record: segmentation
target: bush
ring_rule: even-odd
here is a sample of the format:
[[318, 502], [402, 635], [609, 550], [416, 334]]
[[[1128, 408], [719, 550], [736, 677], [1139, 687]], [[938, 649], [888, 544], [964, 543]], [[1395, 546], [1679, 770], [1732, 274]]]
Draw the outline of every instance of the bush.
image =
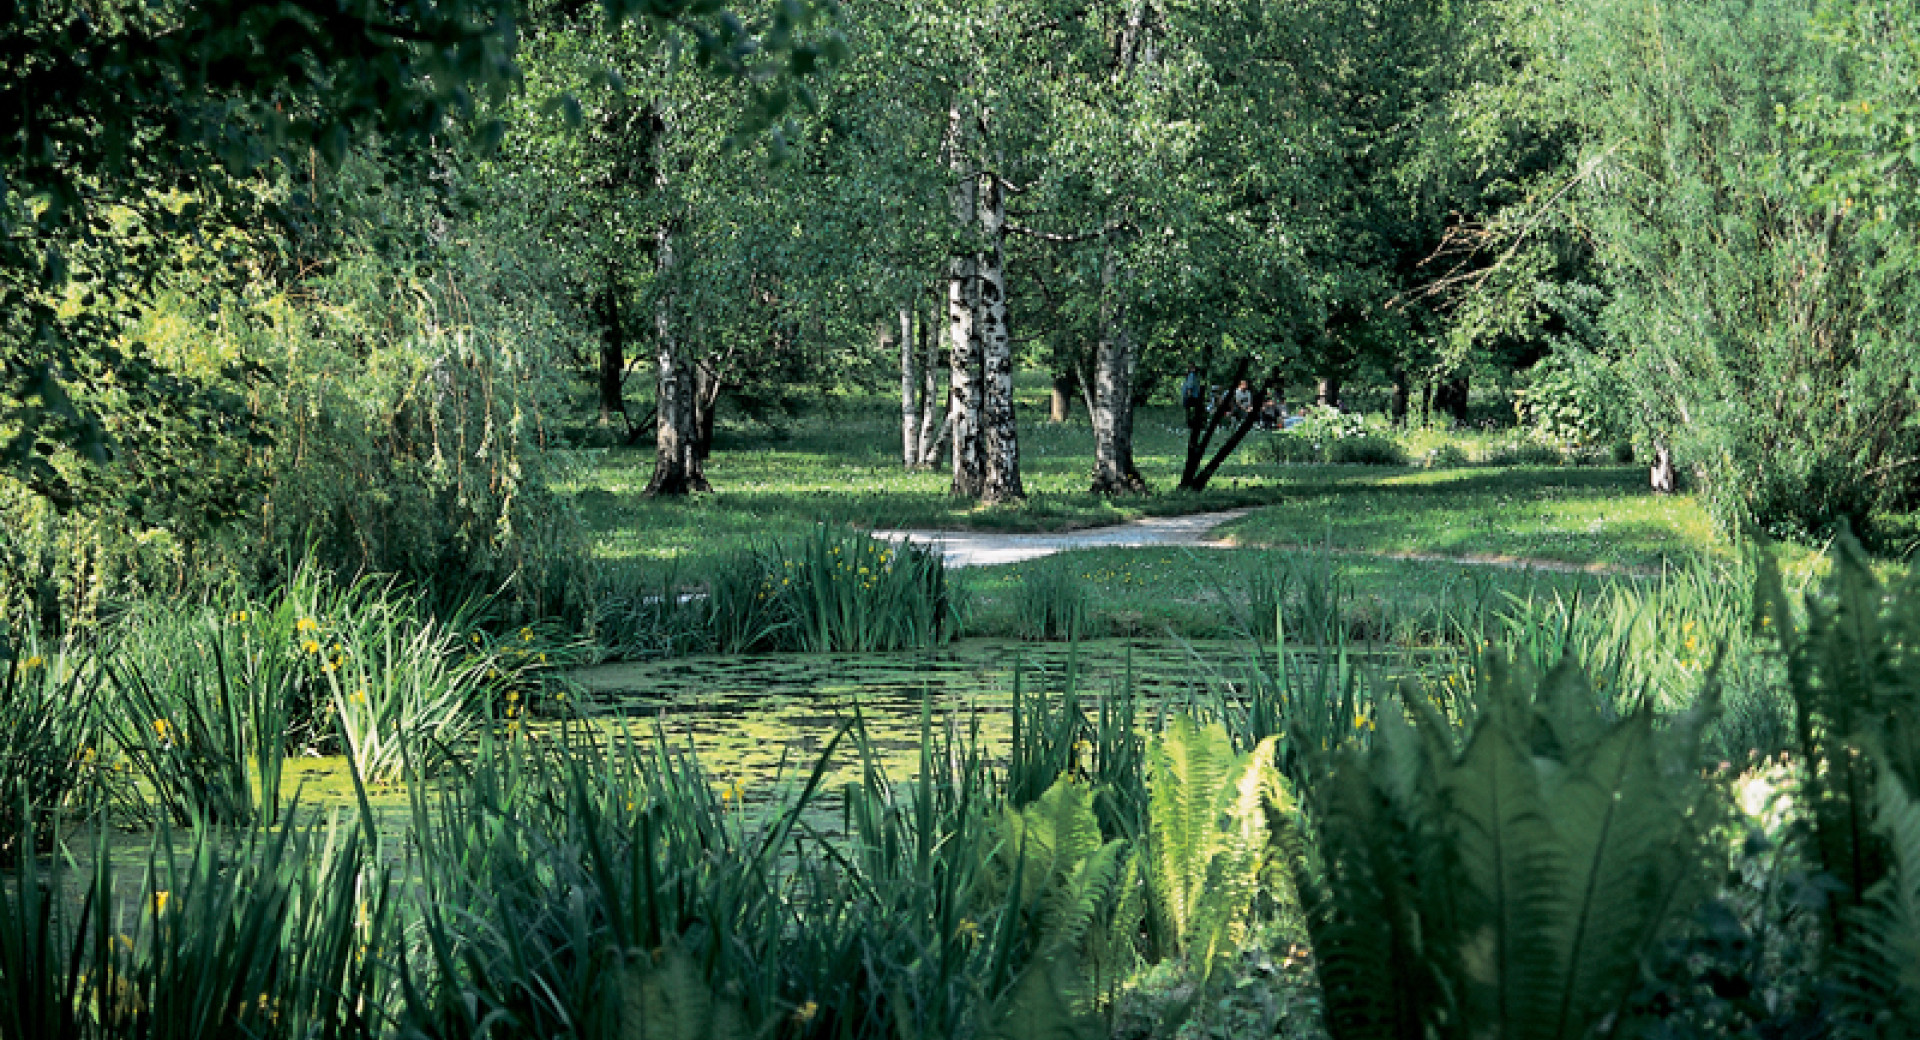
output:
[[1261, 461], [1285, 464], [1321, 464], [1406, 465], [1406, 454], [1389, 432], [1359, 413], [1342, 411], [1316, 405], [1305, 412], [1300, 422], [1290, 429], [1273, 434], [1262, 443], [1257, 456]]
[[1260, 441], [1254, 455], [1257, 461], [1287, 465], [1309, 465], [1323, 463], [1324, 456], [1320, 445], [1294, 431], [1279, 431], [1271, 434]]
[[1448, 441], [1429, 451], [1423, 460], [1424, 467], [1430, 469], [1444, 469], [1464, 467], [1470, 463], [1465, 451], [1455, 443]]
[[1357, 436], [1345, 437], [1331, 441], [1327, 448], [1327, 461], [1333, 464], [1397, 466], [1406, 465], [1407, 461], [1405, 454], [1394, 440], [1384, 435], [1373, 433], [1365, 433]]
[[1496, 445], [1488, 451], [1483, 461], [1486, 465], [1507, 467], [1514, 466], [1538, 467], [1543, 466], [1560, 466], [1566, 464], [1567, 458], [1559, 448], [1530, 438], [1518, 437]]

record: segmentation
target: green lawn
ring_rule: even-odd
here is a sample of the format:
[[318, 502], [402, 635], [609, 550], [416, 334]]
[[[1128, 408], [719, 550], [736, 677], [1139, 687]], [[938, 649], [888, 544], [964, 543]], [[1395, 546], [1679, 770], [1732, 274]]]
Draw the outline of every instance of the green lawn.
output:
[[1638, 467], [1469, 468], [1428, 471], [1350, 469], [1347, 473], [1302, 475], [1281, 501], [1228, 525], [1223, 533], [1245, 545], [1326, 547], [1339, 552], [1399, 553], [1485, 559], [1549, 561], [1600, 570], [1651, 570], [1704, 555], [1723, 556], [1731, 552], [1730, 544], [1716, 536], [1703, 509], [1690, 495], [1656, 496], [1647, 491], [1645, 471]]
[[[1258, 506], [1225, 532], [1247, 545], [1329, 548], [1339, 553], [1390, 553], [1531, 559], [1598, 569], [1651, 569], [1670, 561], [1729, 552], [1691, 496], [1654, 497], [1639, 467], [1466, 468], [1434, 471], [1386, 467], [1280, 465], [1257, 460], [1257, 433], [1220, 472], [1204, 494], [1174, 492], [1186, 446], [1177, 408], [1142, 408], [1137, 427], [1137, 461], [1155, 493], [1115, 502], [1088, 495], [1093, 436], [1085, 422], [1048, 423], [1037, 388], [1020, 400], [1022, 467], [1029, 498], [1022, 504], [986, 508], [949, 497], [945, 472], [905, 472], [897, 462], [898, 416], [888, 398], [849, 399], [792, 420], [779, 430], [742, 422], [722, 424], [708, 472], [716, 492], [688, 500], [649, 500], [642, 494], [653, 464], [648, 448], [581, 451], [569, 486], [604, 559], [656, 566], [674, 562], [689, 572], [750, 542], [800, 533], [820, 521], [879, 527], [926, 527], [1016, 531], [1055, 531], [1123, 522], [1143, 516]], [[1429, 445], [1437, 435], [1424, 430], [1417, 439]]]

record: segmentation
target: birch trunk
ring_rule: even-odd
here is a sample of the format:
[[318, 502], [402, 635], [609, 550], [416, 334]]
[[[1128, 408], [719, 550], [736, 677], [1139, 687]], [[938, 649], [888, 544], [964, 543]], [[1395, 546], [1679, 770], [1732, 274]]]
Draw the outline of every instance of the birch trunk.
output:
[[[938, 337], [932, 334], [933, 314], [927, 313], [919, 317], [917, 333], [923, 351], [922, 374], [924, 379], [921, 401], [921, 421], [916, 459], [917, 465], [923, 468], [932, 468], [938, 461], [939, 442], [935, 438], [936, 424], [940, 423], [942, 414], [951, 415], [939, 395], [938, 378]], [[918, 314], [918, 303], [914, 307]]]
[[[656, 363], [657, 373], [656, 466], [645, 492], [648, 496], [677, 495], [710, 490], [696, 454], [695, 379], [693, 368], [675, 336], [671, 294], [663, 294], [656, 308]], [[658, 278], [670, 279], [674, 264], [672, 229], [664, 226], [656, 235], [656, 265]]]
[[975, 500], [982, 495], [985, 479], [981, 432], [982, 415], [981, 380], [976, 374], [980, 366], [981, 344], [975, 318], [979, 300], [978, 258], [976, 252], [965, 245], [973, 240], [978, 206], [978, 179], [968, 167], [964, 144], [964, 123], [959, 101], [950, 106], [947, 139], [949, 169], [953, 180], [949, 198], [956, 244], [949, 258], [947, 304], [950, 359], [950, 404], [952, 459], [951, 495]]
[[1095, 441], [1095, 468], [1091, 492], [1108, 496], [1146, 492], [1146, 484], [1138, 471], [1132, 453], [1134, 371], [1137, 359], [1137, 348], [1126, 322], [1126, 311], [1120, 299], [1119, 272], [1116, 255], [1110, 250], [1102, 261], [1102, 295], [1100, 315], [1100, 338], [1097, 348], [1092, 413]]
[[1654, 459], [1650, 467], [1650, 487], [1656, 494], [1671, 494], [1677, 491], [1677, 476], [1670, 450], [1665, 444], [1656, 441], [1654, 445]]
[[912, 335], [913, 320], [910, 304], [903, 303], [898, 310], [901, 370], [902, 444], [902, 459], [904, 468], [911, 469], [917, 465], [920, 454], [919, 433], [920, 427], [919, 374], [917, 370], [917, 346]]
[[[1116, 246], [1109, 241], [1102, 259], [1099, 339], [1096, 349], [1094, 380], [1089, 409], [1095, 436], [1095, 469], [1090, 491], [1107, 496], [1142, 493], [1148, 489], [1136, 466], [1132, 452], [1135, 369], [1138, 355], [1122, 297], [1122, 276]], [[1152, 62], [1154, 57], [1145, 32], [1148, 10], [1147, 0], [1134, 0], [1129, 6], [1116, 63], [1115, 80], [1123, 82], [1132, 78], [1141, 61]]]
[[983, 180], [984, 194], [978, 208], [985, 245], [978, 266], [978, 319], [983, 368], [982, 418], [986, 474], [980, 498], [989, 503], [1012, 501], [1026, 497], [1019, 468], [1017, 426], [1014, 408], [1012, 359], [1003, 244], [1005, 232], [1005, 196], [1001, 180], [991, 174]]

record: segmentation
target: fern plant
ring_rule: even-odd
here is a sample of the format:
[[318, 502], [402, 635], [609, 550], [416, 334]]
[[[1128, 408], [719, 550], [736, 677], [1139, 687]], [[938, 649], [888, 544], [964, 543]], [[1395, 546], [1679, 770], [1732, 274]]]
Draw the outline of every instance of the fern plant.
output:
[[[1131, 939], [1141, 922], [1137, 861], [1125, 839], [1103, 840], [1090, 786], [1064, 775], [1037, 799], [1023, 808], [1005, 807], [984, 880], [993, 889], [1004, 893], [1001, 926], [1012, 934], [1023, 928], [1032, 939], [1027, 964], [988, 1017], [987, 1036], [1102, 1036], [1093, 1010], [1113, 995], [1117, 981], [1132, 965]], [[1000, 948], [1011, 953], [1016, 943], [1008, 941]]]
[[1863, 906], [1854, 914], [1854, 941], [1838, 952], [1841, 1033], [1869, 1037], [1911, 1036], [1920, 1022], [1920, 803], [1897, 776], [1883, 775], [1876, 786], [1875, 834], [1886, 843], [1890, 872], [1867, 891]]
[[1217, 723], [1202, 726], [1186, 716], [1175, 716], [1148, 749], [1149, 801], [1145, 867], [1152, 942], [1156, 955], [1188, 957], [1202, 988], [1214, 970], [1230, 959], [1243, 940], [1250, 910], [1259, 892], [1264, 868], [1279, 847], [1293, 803], [1275, 765], [1276, 736], [1263, 739], [1249, 752], [1236, 754], [1225, 727]]
[[1318, 860], [1296, 860], [1296, 877], [1312, 893], [1309, 919], [1331, 1034], [1338, 1039], [1406, 1036], [1568, 1038], [1590, 1035], [1620, 1010], [1646, 951], [1682, 917], [1702, 880], [1713, 799], [1696, 768], [1700, 732], [1713, 704], [1660, 728], [1649, 709], [1609, 722], [1578, 667], [1566, 661], [1545, 676], [1492, 656], [1484, 663], [1474, 726], [1463, 747], [1456, 748], [1450, 726], [1425, 702], [1383, 703], [1373, 747], [1341, 749], [1312, 793]]
[[[1775, 633], [1784, 656], [1802, 754], [1807, 764], [1803, 794], [1810, 810], [1818, 866], [1838, 882], [1839, 891], [1829, 910], [1829, 928], [1838, 945], [1847, 942], [1854, 912], [1887, 875], [1891, 862], [1887, 840], [1870, 826], [1881, 771], [1920, 790], [1920, 596], [1911, 589], [1890, 598], [1873, 574], [1866, 554], [1855, 539], [1843, 532], [1833, 545], [1831, 573], [1820, 594], [1806, 597], [1804, 629], [1795, 628], [1777, 568], [1769, 560], [1762, 565], [1756, 588], [1756, 624]], [[1874, 752], [1865, 753], [1870, 738]]]

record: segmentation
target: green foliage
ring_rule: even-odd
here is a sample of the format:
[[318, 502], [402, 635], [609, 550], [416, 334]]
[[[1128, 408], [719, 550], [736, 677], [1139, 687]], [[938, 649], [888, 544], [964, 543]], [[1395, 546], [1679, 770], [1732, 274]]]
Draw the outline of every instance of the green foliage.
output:
[[1177, 714], [1148, 749], [1149, 822], [1144, 863], [1154, 948], [1162, 955], [1188, 959], [1201, 986], [1235, 954], [1245, 937], [1249, 916], [1265, 876], [1263, 867], [1281, 843], [1293, 803], [1274, 764], [1275, 738], [1265, 738], [1250, 751], [1237, 754], [1223, 725], [1203, 725]]
[[1028, 806], [1004, 809], [986, 882], [1018, 907], [1034, 951], [1028, 966], [989, 1018], [986, 1036], [1101, 1036], [1098, 1021], [1088, 1021], [1103, 978], [1110, 988], [1131, 969], [1142, 907], [1136, 859], [1126, 839], [1103, 841], [1090, 786], [1064, 775]]
[[713, 572], [703, 607], [713, 645], [723, 652], [787, 649], [805, 652], [880, 651], [936, 646], [952, 638], [960, 627], [955, 591], [938, 554], [919, 546], [887, 542], [822, 523], [807, 536], [741, 552]]
[[1626, 406], [1617, 376], [1588, 359], [1574, 358], [1555, 352], [1525, 372], [1524, 385], [1514, 391], [1516, 416], [1523, 425], [1531, 428], [1536, 436], [1570, 454], [1591, 454], [1609, 445], [1627, 430], [1624, 416]]
[[1397, 442], [1390, 437], [1379, 433], [1368, 433], [1357, 436], [1337, 438], [1326, 445], [1326, 461], [1332, 465], [1403, 466], [1407, 464], [1406, 455]]
[[165, 832], [133, 885], [121, 884], [103, 841], [93, 847], [89, 865], [75, 875], [60, 857], [44, 868], [34, 856], [24, 859], [0, 887], [0, 1030], [9, 1035], [89, 1040], [124, 1037], [379, 1035], [397, 994], [391, 962], [381, 948], [398, 940], [392, 916], [396, 891], [385, 866], [374, 863], [367, 833], [350, 826], [323, 834], [288, 828], [242, 831], [237, 842], [209, 831], [198, 832], [184, 848]]
[[1566, 465], [1568, 458], [1566, 453], [1556, 444], [1542, 442], [1527, 436], [1512, 436], [1495, 443], [1486, 450], [1481, 461], [1486, 465], [1498, 467], [1533, 467]]
[[[1856, 137], [1837, 167], [1821, 162], [1849, 131], [1831, 134], [1823, 113], [1854, 106], [1853, 125], [1866, 121], [1881, 88], [1877, 74], [1858, 74], [1903, 48], [1840, 48], [1817, 23], [1817, 0], [1767, 0], [1743, 5], [1691, 2], [1648, 8], [1624, 4], [1557, 6], [1537, 26], [1538, 90], [1587, 143], [1568, 167], [1573, 222], [1593, 245], [1612, 294], [1602, 323], [1619, 346], [1634, 412], [1683, 467], [1692, 469], [1715, 520], [1726, 530], [1757, 528], [1778, 536], [1817, 540], [1844, 518], [1864, 532], [1874, 512], [1902, 508], [1913, 495], [1914, 424], [1906, 330], [1913, 304], [1915, 253], [1886, 210], [1858, 204], [1821, 171], [1865, 169]], [[1843, 21], [1879, 25], [1879, 17], [1849, 7]]]
[[60, 816], [76, 808], [85, 810], [95, 803], [107, 764], [103, 754], [97, 675], [84, 655], [44, 645], [30, 635], [12, 648], [13, 656], [0, 664], [0, 764], [0, 864], [9, 864], [18, 857], [46, 850], [25, 847], [30, 835], [45, 844], [53, 838]]
[[1090, 599], [1088, 590], [1079, 573], [1080, 561], [1067, 554], [1057, 554], [1028, 563], [1022, 567], [1014, 598], [1015, 625], [1022, 638], [1037, 641], [1075, 641], [1089, 634]]
[[1421, 463], [1424, 468], [1433, 469], [1448, 469], [1465, 467], [1470, 461], [1464, 449], [1450, 441], [1433, 448], [1422, 458]]
[[1713, 815], [1711, 799], [1697, 772], [1697, 739], [1710, 707], [1662, 730], [1647, 708], [1613, 721], [1599, 710], [1580, 670], [1568, 660], [1543, 677], [1490, 655], [1475, 700], [1476, 722], [1458, 750], [1451, 726], [1421, 701], [1383, 711], [1371, 751], [1341, 750], [1312, 790], [1310, 807], [1318, 838], [1317, 865], [1298, 869], [1303, 890], [1320, 892], [1309, 919], [1333, 1036], [1588, 1036], [1628, 995], [1643, 957], [1673, 927], [1704, 880], [1703, 854]]
[[1844, 534], [1833, 544], [1833, 571], [1818, 594], [1805, 597], [1805, 628], [1797, 627], [1776, 568], [1765, 563], [1755, 586], [1757, 622], [1776, 635], [1786, 659], [1787, 686], [1793, 698], [1799, 750], [1809, 764], [1803, 795], [1814, 833], [1814, 858], [1839, 886], [1828, 916], [1829, 933], [1843, 946], [1849, 939], [1852, 912], [1888, 874], [1893, 857], [1885, 836], [1874, 832], [1870, 819], [1883, 778], [1895, 778], [1910, 791], [1920, 788], [1920, 663], [1911, 652], [1920, 633], [1920, 596], [1910, 587], [1891, 597], [1882, 589], [1857, 541]]
[[1887, 848], [1888, 873], [1865, 893], [1865, 900], [1851, 924], [1857, 929], [1853, 943], [1839, 954], [1839, 974], [1844, 983], [1839, 1003], [1844, 1025], [1840, 1035], [1889, 1036], [1910, 1035], [1914, 1023], [1920, 1020], [1920, 805], [1903, 779], [1886, 768], [1876, 783], [1873, 828]]

